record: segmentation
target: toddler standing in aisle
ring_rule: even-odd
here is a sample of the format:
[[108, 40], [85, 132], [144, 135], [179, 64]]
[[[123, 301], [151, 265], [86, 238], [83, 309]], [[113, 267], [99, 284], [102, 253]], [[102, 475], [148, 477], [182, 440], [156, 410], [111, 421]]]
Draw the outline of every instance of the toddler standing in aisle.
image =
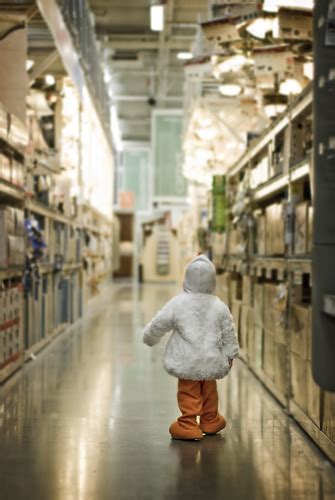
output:
[[[178, 378], [178, 403], [182, 415], [170, 427], [170, 435], [175, 439], [200, 440], [206, 434], [214, 434], [222, 430], [226, 424], [225, 418], [218, 413], [218, 396], [216, 380], [224, 378], [229, 372], [234, 358], [238, 355], [239, 347], [235, 332], [233, 320], [228, 307], [213, 293], [216, 285], [216, 274], [215, 267], [205, 255], [199, 255], [186, 268], [183, 292], [175, 297], [162, 308], [145, 328], [143, 335], [143, 340], [146, 345], [152, 346], [158, 343], [164, 334], [172, 330], [172, 334], [167, 344], [164, 359], [164, 367], [168, 373]], [[200, 423], [196, 422], [199, 415]]]

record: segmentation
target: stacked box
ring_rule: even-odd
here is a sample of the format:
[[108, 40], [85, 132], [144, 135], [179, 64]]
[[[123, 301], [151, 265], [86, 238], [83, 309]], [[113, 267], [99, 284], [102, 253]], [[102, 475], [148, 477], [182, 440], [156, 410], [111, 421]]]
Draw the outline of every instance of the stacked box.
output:
[[255, 362], [255, 347], [256, 349], [255, 340], [255, 324], [254, 313], [253, 309], [249, 308], [248, 319], [247, 328], [248, 328], [247, 332], [247, 336], [246, 347], [249, 359]]
[[290, 323], [291, 347], [291, 357], [292, 385], [293, 399], [319, 427], [320, 424], [321, 390], [314, 381], [312, 376], [311, 355], [311, 307], [298, 304], [293, 304], [291, 308]]
[[223, 290], [224, 274], [220, 274], [216, 276], [216, 288], [215, 292], [218, 297], [223, 301], [224, 301], [223, 296]]
[[275, 377], [275, 342], [273, 337], [266, 332], [264, 332], [264, 345], [263, 368], [264, 372], [273, 382]]
[[263, 369], [263, 343], [264, 333], [263, 329], [264, 321], [264, 284], [254, 284], [254, 306], [253, 310], [254, 328], [254, 360], [255, 366], [259, 369]]
[[212, 233], [211, 238], [211, 243], [213, 255], [213, 264], [217, 267], [221, 267], [222, 263], [222, 259], [225, 249], [226, 234], [224, 233]]
[[0, 154], [0, 178], [5, 180], [9, 182], [11, 182], [12, 174], [12, 166], [10, 158], [2, 154]]
[[10, 207], [0, 207], [0, 232], [1, 236], [0, 241], [0, 267], [20, 266], [24, 264], [24, 239], [23, 235], [24, 227], [24, 220], [23, 211]]
[[279, 301], [277, 297], [277, 285], [273, 284], [264, 284], [264, 327], [267, 333], [274, 337], [276, 342], [284, 344], [286, 343], [285, 326], [284, 322], [285, 320], [285, 301]]
[[283, 211], [281, 203], [277, 203], [266, 207], [266, 254], [271, 255], [281, 255], [285, 253], [285, 225], [283, 217]]
[[322, 431], [335, 443], [335, 393], [325, 392], [324, 394], [323, 417]]
[[22, 337], [21, 333], [22, 313], [22, 289], [18, 286], [4, 288], [0, 294], [0, 369], [19, 357], [22, 351]]
[[255, 250], [257, 255], [265, 255], [266, 253], [266, 219], [265, 215], [260, 214], [255, 216]]
[[244, 351], [246, 354], [248, 350], [248, 328], [249, 324], [248, 321], [250, 308], [249, 307], [242, 304], [241, 308], [240, 319], [239, 338], [239, 342], [240, 346]]
[[294, 251], [295, 255], [304, 255], [308, 253], [309, 229], [309, 224], [308, 220], [309, 212], [309, 202], [303, 202], [298, 204], [295, 208], [295, 215], [294, 238]]
[[254, 281], [253, 277], [248, 275], [244, 275], [242, 279], [242, 301], [244, 305], [248, 306], [252, 306], [253, 302], [253, 281]]

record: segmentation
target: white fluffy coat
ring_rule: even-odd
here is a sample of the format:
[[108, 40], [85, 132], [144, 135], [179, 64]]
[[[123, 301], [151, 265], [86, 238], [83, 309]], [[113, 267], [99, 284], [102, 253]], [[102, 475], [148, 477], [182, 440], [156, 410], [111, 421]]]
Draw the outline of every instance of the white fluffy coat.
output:
[[150, 346], [157, 344], [164, 334], [172, 330], [172, 334], [166, 346], [164, 358], [164, 367], [168, 373], [178, 378], [196, 380], [220, 379], [226, 376], [230, 370], [229, 359], [238, 356], [239, 348], [232, 317], [228, 307], [217, 297], [212, 294], [216, 284], [216, 275], [214, 266], [205, 256], [201, 255], [193, 260], [188, 266], [185, 273], [184, 291], [175, 297], [162, 308], [145, 328], [143, 335], [143, 342]]

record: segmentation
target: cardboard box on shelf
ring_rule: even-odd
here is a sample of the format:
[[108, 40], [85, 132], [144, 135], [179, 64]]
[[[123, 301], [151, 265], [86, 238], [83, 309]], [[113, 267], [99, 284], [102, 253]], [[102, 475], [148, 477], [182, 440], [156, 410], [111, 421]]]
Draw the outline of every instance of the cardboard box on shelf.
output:
[[254, 279], [253, 277], [248, 275], [244, 275], [242, 279], [242, 300], [243, 304], [248, 306], [252, 306], [253, 302], [253, 289]]
[[24, 211], [19, 209], [15, 209], [15, 235], [18, 236], [24, 236], [25, 231], [24, 226]]
[[262, 370], [263, 366], [263, 329], [260, 325], [254, 324], [254, 358], [253, 360], [255, 365], [258, 369]]
[[255, 328], [254, 317], [254, 313], [253, 309], [249, 308], [248, 316], [247, 331], [247, 351], [249, 359], [253, 361], [255, 360]]
[[308, 392], [307, 401], [307, 413], [309, 417], [313, 420], [316, 425], [320, 428], [321, 420], [320, 422], [321, 412], [321, 391], [320, 387], [316, 383], [313, 378], [312, 371], [312, 366], [311, 361], [307, 361], [307, 388]]
[[335, 443], [335, 393], [331, 393], [326, 391], [324, 393], [323, 416], [322, 431]]
[[248, 351], [248, 327], [249, 307], [244, 305], [241, 306], [240, 325], [240, 329], [239, 342], [240, 346], [244, 351], [246, 354]]
[[277, 285], [268, 283], [264, 285], [264, 328], [270, 332], [272, 332], [277, 342], [286, 343], [285, 320], [285, 308], [286, 306], [284, 300], [286, 299], [279, 300], [278, 295]]
[[221, 260], [225, 250], [226, 234], [227, 233], [220, 233], [215, 232], [211, 233], [211, 243], [213, 254], [214, 257], [221, 263], [220, 258]]
[[305, 255], [308, 251], [308, 228], [309, 202], [303, 202], [298, 204], [295, 208], [295, 215], [294, 238], [294, 251], [295, 255]]
[[283, 217], [283, 209], [281, 203], [276, 203], [266, 207], [266, 254], [271, 255], [280, 255], [285, 253], [285, 225]]
[[290, 321], [290, 326], [291, 348], [292, 352], [296, 353], [301, 357], [306, 360], [311, 360], [311, 307], [298, 304], [293, 304], [291, 308]]
[[24, 250], [24, 238], [19, 236], [8, 236], [8, 259], [9, 265], [15, 266], [19, 266], [24, 264], [25, 253]]
[[286, 394], [289, 389], [288, 385], [289, 367], [289, 363], [287, 346], [277, 342], [275, 344], [275, 378], [274, 376], [276, 386], [282, 391]]
[[241, 301], [242, 295], [242, 283], [240, 279], [236, 278], [231, 278], [229, 284], [230, 292], [230, 296], [232, 303], [236, 299], [240, 301]]
[[308, 391], [306, 386], [307, 374], [308, 362], [293, 352], [291, 352], [291, 374], [292, 396], [294, 401], [307, 413], [308, 401]]
[[228, 272], [226, 272], [221, 275], [222, 277], [221, 281], [222, 285], [222, 293], [221, 291], [222, 296], [222, 300], [227, 304], [230, 309], [231, 307], [231, 303], [230, 288], [231, 274]]
[[254, 316], [255, 324], [258, 326], [263, 327], [264, 323], [264, 285], [257, 282], [254, 286]]
[[258, 215], [255, 217], [256, 223], [256, 230], [255, 239], [256, 237], [255, 246], [255, 250], [258, 255], [265, 255], [266, 253], [266, 217], [263, 215]]
[[267, 376], [272, 380], [274, 380], [275, 372], [275, 342], [273, 337], [266, 331], [264, 331], [264, 346], [263, 367], [264, 371]]
[[7, 156], [0, 154], [0, 178], [1, 178], [9, 182], [11, 182], [11, 160]]

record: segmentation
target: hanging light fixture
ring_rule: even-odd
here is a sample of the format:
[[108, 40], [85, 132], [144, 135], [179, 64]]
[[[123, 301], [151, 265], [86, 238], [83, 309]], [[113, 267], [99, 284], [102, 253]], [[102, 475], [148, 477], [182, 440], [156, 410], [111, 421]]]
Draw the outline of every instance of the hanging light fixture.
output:
[[295, 95], [301, 93], [302, 89], [302, 86], [299, 81], [293, 78], [289, 78], [284, 81], [280, 83], [279, 89], [279, 93], [283, 95]]
[[162, 3], [155, 3], [150, 6], [150, 27], [152, 31], [162, 31], [164, 26], [164, 4]]
[[253, 21], [246, 29], [253, 37], [260, 39], [265, 39], [267, 33], [272, 32], [274, 27], [275, 22], [274, 24], [275, 19], [265, 18], [258, 18]]
[[219, 89], [220, 93], [224, 96], [231, 97], [235, 97], [240, 94], [242, 89], [240, 85], [231, 83], [232, 84], [223, 84], [219, 85]]
[[180, 60], [189, 60], [193, 58], [193, 54], [190, 52], [180, 52], [177, 54], [177, 58]]
[[26, 62], [26, 70], [29, 71], [31, 70], [34, 65], [34, 61], [32, 59], [28, 59]]
[[45, 78], [45, 82], [47, 86], [51, 86], [55, 84], [55, 77], [53, 75], [49, 74], [46, 74], [44, 80]]

